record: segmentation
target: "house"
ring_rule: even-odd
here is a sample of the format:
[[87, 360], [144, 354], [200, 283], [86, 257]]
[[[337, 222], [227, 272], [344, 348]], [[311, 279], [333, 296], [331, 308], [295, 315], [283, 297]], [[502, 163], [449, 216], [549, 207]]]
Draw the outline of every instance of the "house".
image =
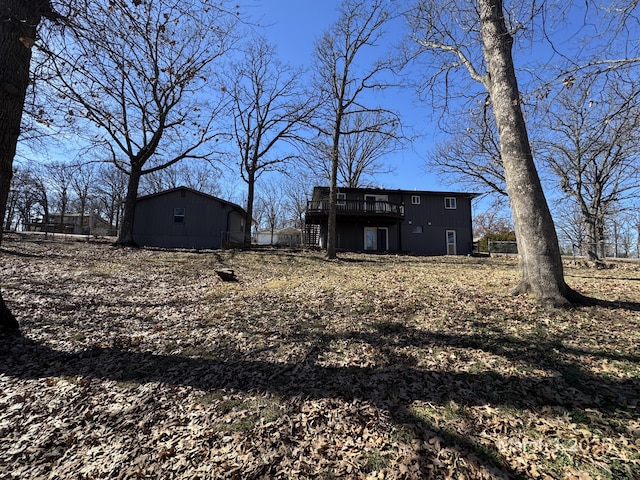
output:
[[300, 245], [302, 242], [302, 230], [291, 227], [287, 227], [287, 228], [271, 230], [264, 230], [256, 233], [256, 243], [260, 245], [270, 245], [291, 246]]
[[[470, 193], [400, 190], [365, 188], [341, 188], [338, 192], [336, 224], [336, 246], [338, 250], [353, 251], [394, 252], [427, 255], [464, 255], [473, 253], [473, 243], [471, 201], [478, 194]], [[308, 201], [305, 218], [307, 243], [320, 245], [325, 248], [328, 228], [329, 187], [314, 187], [311, 201]]]
[[141, 246], [152, 246], [170, 248], [221, 249], [226, 242], [243, 243], [244, 233], [245, 210], [238, 205], [186, 187], [179, 187], [137, 198], [133, 232], [134, 241]]

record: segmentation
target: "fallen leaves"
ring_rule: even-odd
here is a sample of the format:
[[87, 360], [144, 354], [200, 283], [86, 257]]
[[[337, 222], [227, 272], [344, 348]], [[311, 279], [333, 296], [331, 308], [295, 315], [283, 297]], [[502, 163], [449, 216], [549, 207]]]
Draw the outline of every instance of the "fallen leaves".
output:
[[[7, 240], [1, 258], [3, 295], [20, 320], [24, 338], [0, 340], [0, 478], [317, 478], [407, 479], [418, 478], [637, 478], [640, 474], [640, 427], [637, 410], [640, 366], [639, 310], [612, 305], [549, 313], [522, 297], [507, 297], [503, 290], [517, 279], [515, 265], [508, 259], [428, 258], [345, 254], [346, 261], [326, 262], [316, 253], [228, 251], [206, 253], [115, 249], [106, 243]], [[568, 279], [584, 292], [637, 306], [640, 265], [627, 263], [620, 268], [601, 271], [568, 266]], [[214, 270], [233, 269], [239, 282], [222, 282]]]

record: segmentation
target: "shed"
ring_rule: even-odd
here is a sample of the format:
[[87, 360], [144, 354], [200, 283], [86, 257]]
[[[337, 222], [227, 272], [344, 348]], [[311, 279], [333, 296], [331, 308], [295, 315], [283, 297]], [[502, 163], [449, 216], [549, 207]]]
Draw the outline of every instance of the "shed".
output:
[[302, 242], [302, 230], [291, 227], [287, 227], [282, 229], [266, 230], [260, 231], [256, 233], [256, 243], [260, 245], [269, 245], [292, 246], [300, 245]]
[[167, 248], [218, 249], [223, 247], [225, 242], [242, 243], [244, 235], [245, 210], [237, 204], [183, 186], [137, 198], [133, 232], [134, 240], [139, 246], [151, 246]]

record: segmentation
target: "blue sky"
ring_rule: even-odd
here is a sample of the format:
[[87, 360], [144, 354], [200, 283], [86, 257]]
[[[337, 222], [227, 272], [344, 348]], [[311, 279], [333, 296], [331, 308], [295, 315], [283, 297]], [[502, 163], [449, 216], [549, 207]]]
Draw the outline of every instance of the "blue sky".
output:
[[[280, 60], [294, 66], [309, 65], [313, 53], [315, 40], [337, 20], [340, 0], [251, 0], [246, 5], [246, 12], [254, 19], [264, 25], [263, 34], [276, 46]], [[387, 162], [395, 167], [394, 173], [377, 176], [379, 187], [392, 188], [426, 190], [447, 190], [451, 188], [435, 176], [427, 174], [424, 164], [426, 153], [432, 142], [432, 138], [426, 137], [414, 142], [411, 148], [387, 157]], [[403, 124], [419, 130], [434, 130], [426, 128], [430, 112], [428, 104], [416, 105], [412, 91], [393, 92], [393, 104], [383, 106], [395, 108], [400, 105]]]

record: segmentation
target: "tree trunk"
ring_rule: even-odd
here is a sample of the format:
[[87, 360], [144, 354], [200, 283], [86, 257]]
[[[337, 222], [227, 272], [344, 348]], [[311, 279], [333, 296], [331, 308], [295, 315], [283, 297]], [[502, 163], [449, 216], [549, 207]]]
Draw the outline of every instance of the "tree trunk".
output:
[[248, 186], [247, 197], [247, 205], [245, 221], [245, 227], [243, 243], [246, 245], [251, 245], [251, 240], [252, 224], [253, 208], [255, 193], [255, 171], [252, 169], [248, 169], [247, 174], [247, 182]]
[[5, 333], [19, 333], [19, 324], [15, 317], [6, 305], [0, 290], [0, 334]]
[[[13, 171], [12, 165], [20, 132], [22, 113], [29, 80], [29, 72], [31, 56], [30, 48], [36, 36], [36, 30], [41, 18], [40, 8], [51, 11], [48, 2], [30, 2], [23, 0], [4, 0], [0, 5], [0, 75], [0, 206], [1, 218], [4, 219]], [[18, 331], [18, 323], [6, 305], [0, 292], [0, 330], [11, 331]], [[2, 228], [0, 228], [0, 243], [2, 240]]]
[[339, 151], [340, 133], [342, 121], [342, 110], [340, 109], [337, 114], [332, 141], [331, 164], [330, 180], [329, 199], [329, 203], [327, 239], [327, 246], [326, 259], [337, 259], [337, 193], [337, 182], [338, 168], [340, 160]]
[[127, 192], [124, 203], [124, 209], [118, 238], [115, 245], [130, 247], [138, 247], [133, 237], [134, 222], [136, 205], [141, 174], [141, 168], [136, 168], [132, 166], [128, 181]]
[[[5, 224], [4, 226], [5, 230], [11, 230], [12, 226], [12, 221], [14, 217], [16, 209], [16, 201], [14, 196], [8, 203], [8, 204], [5, 208]], [[1, 242], [1, 236], [0, 239]]]
[[[327, 244], [326, 259], [337, 259], [337, 249], [336, 247], [337, 239], [337, 187], [336, 178], [332, 172], [331, 177], [329, 195], [329, 205], [327, 233]], [[332, 159], [332, 163], [337, 164]]]
[[[0, 56], [0, 125], [0, 211], [4, 220], [13, 170], [12, 166], [20, 130], [22, 114], [27, 89], [29, 82], [29, 70], [31, 55], [28, 41], [36, 37], [36, 28], [39, 18], [32, 24], [33, 15], [29, 10], [29, 2], [13, 0], [15, 1], [3, 1], [0, 7]], [[0, 228], [0, 243], [2, 239], [2, 232]]]
[[520, 98], [511, 51], [513, 40], [506, 28], [502, 0], [478, 0], [484, 52], [487, 68], [485, 84], [491, 98], [495, 117], [498, 128], [507, 187], [516, 233], [522, 277], [517, 287], [513, 290], [513, 294], [530, 293], [544, 304], [552, 307], [566, 305], [573, 300], [578, 300], [579, 296], [568, 287], [564, 280], [563, 266], [554, 225], [542, 188], [532, 155], [525, 122], [520, 105]]
[[600, 259], [598, 253], [598, 246], [599, 244], [597, 231], [597, 227], [596, 225], [597, 221], [594, 215], [588, 214], [585, 221], [586, 225], [587, 235], [587, 256], [588, 260], [598, 262]]

